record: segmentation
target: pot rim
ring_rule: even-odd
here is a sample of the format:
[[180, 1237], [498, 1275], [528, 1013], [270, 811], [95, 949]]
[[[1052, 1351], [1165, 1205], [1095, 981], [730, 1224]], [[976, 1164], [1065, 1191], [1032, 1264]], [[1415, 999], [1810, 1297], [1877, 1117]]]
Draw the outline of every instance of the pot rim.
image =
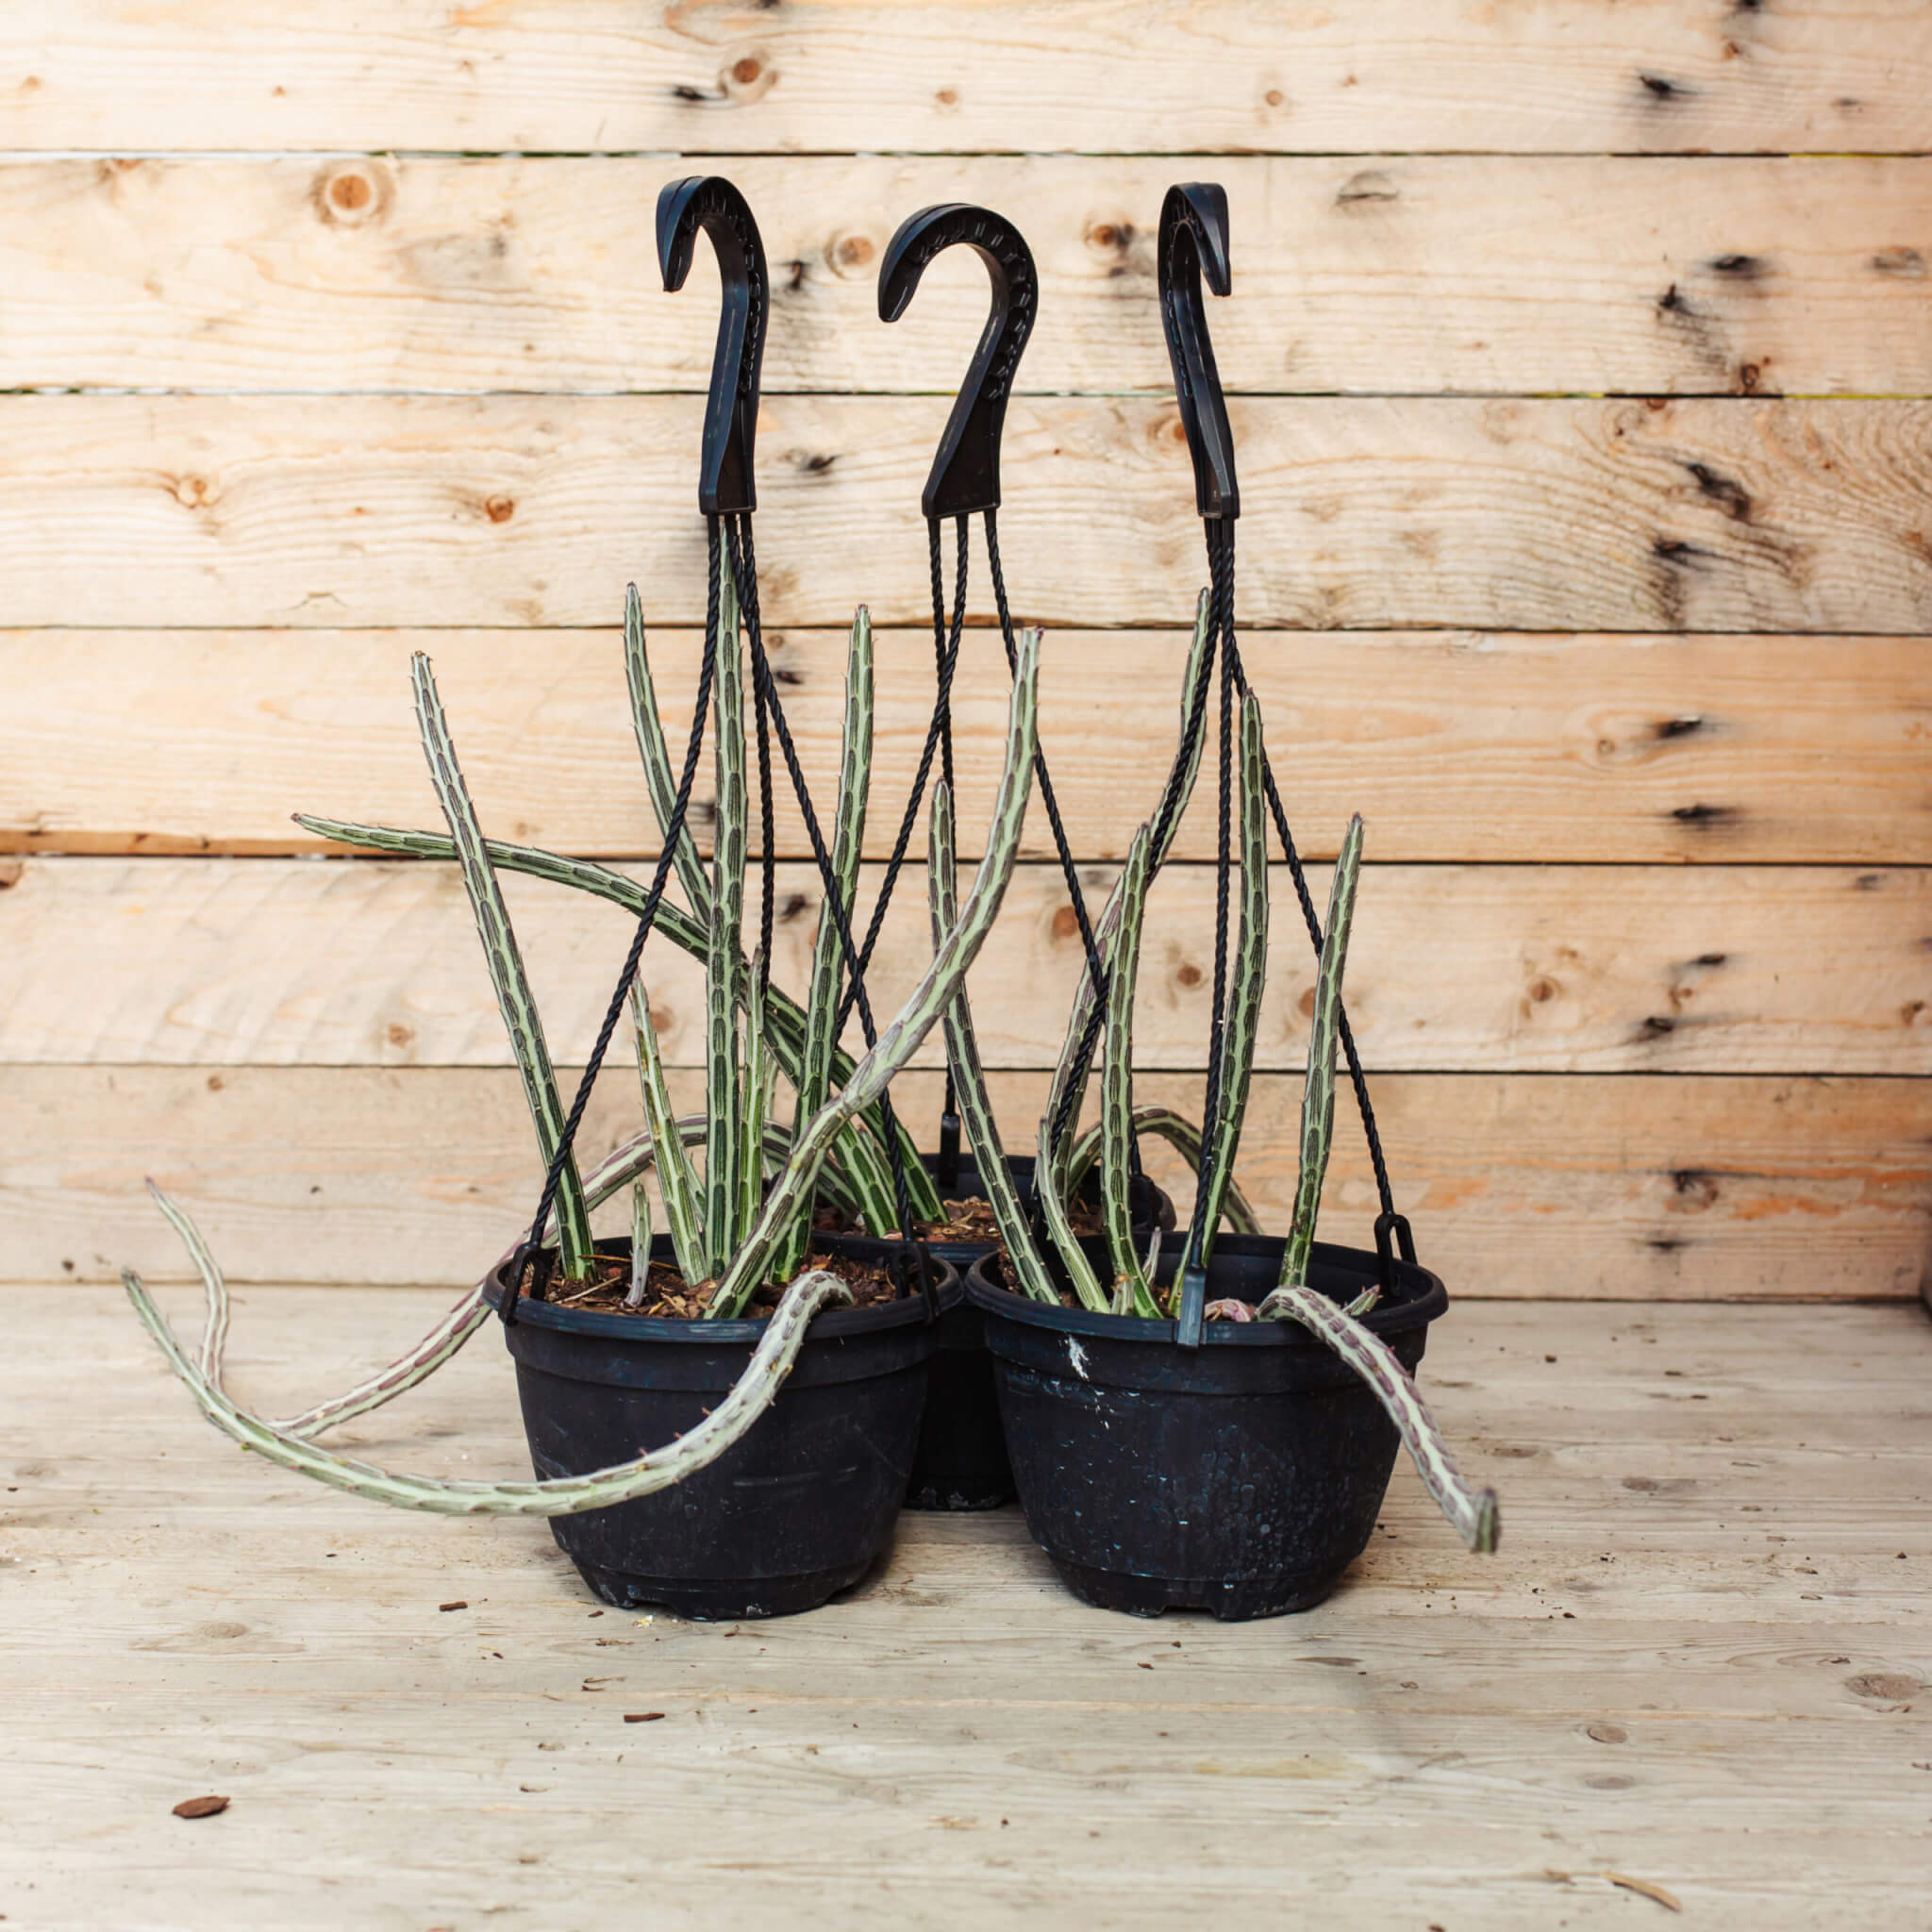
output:
[[[568, 1307], [523, 1296], [518, 1302], [517, 1323], [589, 1337], [658, 1344], [755, 1347], [766, 1331], [770, 1318], [717, 1320], [640, 1316]], [[925, 1323], [926, 1311], [923, 1297], [915, 1292], [883, 1304], [826, 1310], [814, 1317], [807, 1331], [807, 1343], [846, 1340]], [[966, 1290], [960, 1271], [936, 1249], [930, 1256], [940, 1273], [937, 1317], [941, 1317], [964, 1302]], [[508, 1284], [505, 1276], [515, 1257], [507, 1255], [485, 1279], [484, 1296], [493, 1311], [499, 1310]], [[900, 1245], [869, 1237], [840, 1235], [821, 1239], [889, 1248]], [[629, 1251], [627, 1241], [595, 1242], [600, 1252]], [[660, 1241], [669, 1247], [668, 1236], [654, 1236], [654, 1249]]]
[[[987, 1270], [996, 1254], [975, 1260], [966, 1276], [967, 1298], [986, 1312], [1027, 1325], [1119, 1341], [1178, 1347], [1174, 1319], [1118, 1315], [1042, 1304], [993, 1283]], [[1448, 1291], [1440, 1277], [1421, 1265], [1398, 1259], [1393, 1263], [1399, 1299], [1380, 1305], [1359, 1320], [1370, 1331], [1383, 1337], [1428, 1324], [1448, 1310]], [[1209, 1347], [1324, 1347], [1317, 1338], [1292, 1320], [1260, 1323], [1214, 1322], [1204, 1324], [1203, 1344]], [[1355, 1275], [1364, 1287], [1379, 1278], [1380, 1260], [1374, 1251], [1317, 1241], [1314, 1245], [1311, 1269]], [[1247, 1237], [1224, 1234], [1217, 1238], [1217, 1254], [1264, 1254], [1272, 1247], [1277, 1254], [1285, 1243], [1280, 1237]], [[1318, 1280], [1310, 1284], [1324, 1292], [1325, 1285]], [[1185, 1230], [1169, 1239], [1178, 1241]]]

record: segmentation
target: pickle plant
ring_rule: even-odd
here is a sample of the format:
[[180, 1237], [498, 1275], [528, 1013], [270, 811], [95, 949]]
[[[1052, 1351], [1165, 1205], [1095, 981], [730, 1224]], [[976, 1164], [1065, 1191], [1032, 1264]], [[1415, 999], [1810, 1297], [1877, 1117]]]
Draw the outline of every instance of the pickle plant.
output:
[[[988, 1179], [1013, 1287], [1026, 1296], [1058, 1306], [1062, 1285], [1090, 1311], [1154, 1320], [1177, 1314], [1181, 1276], [1165, 1291], [1154, 1280], [1158, 1240], [1144, 1255], [1134, 1238], [1128, 1206], [1132, 1138], [1151, 1130], [1172, 1141], [1196, 1169], [1195, 1218], [1205, 1262], [1224, 1220], [1238, 1233], [1259, 1232], [1255, 1214], [1234, 1181], [1265, 986], [1269, 904], [1261, 710], [1252, 691], [1241, 699], [1237, 805], [1241, 901], [1230, 992], [1211, 1091], [1215, 1111], [1198, 1132], [1168, 1109], [1136, 1108], [1132, 1090], [1133, 1005], [1149, 892], [1198, 774], [1206, 700], [1207, 599], [1205, 595], [1183, 691], [1181, 739], [1161, 809], [1137, 830], [1098, 928], [1106, 971], [1100, 1121], [1083, 1136], [1059, 1135], [1060, 1124], [1076, 1114], [1086, 1078], [1081, 1049], [1096, 991], [1083, 975], [1040, 1128], [1037, 1183], [1044, 1242], [1006, 1174], [963, 986], [947, 1012], [947, 1046], [963, 1113]], [[1492, 1550], [1499, 1531], [1494, 1491], [1474, 1490], [1460, 1474], [1417, 1387], [1388, 1346], [1357, 1319], [1374, 1307], [1381, 1290], [1372, 1286], [1344, 1309], [1307, 1285], [1319, 1208], [1331, 1146], [1342, 977], [1359, 877], [1363, 821], [1351, 819], [1335, 869], [1316, 984], [1301, 1116], [1298, 1175], [1277, 1285], [1256, 1307], [1229, 1298], [1208, 1304], [1208, 1315], [1234, 1322], [1291, 1320], [1306, 1327], [1367, 1382], [1395, 1424], [1433, 1497], [1472, 1549]], [[1074, 1231], [1064, 1205], [1096, 1158], [1100, 1168], [1106, 1282]], [[936, 934], [951, 920], [951, 824], [945, 810], [932, 814], [931, 909]]]
[[[326, 1483], [398, 1506], [447, 1513], [567, 1514], [608, 1506], [667, 1487], [724, 1453], [767, 1407], [792, 1363], [813, 1313], [851, 1295], [831, 1273], [806, 1270], [814, 1201], [822, 1192], [885, 1233], [892, 1216], [884, 1101], [891, 1082], [952, 1004], [994, 920], [1018, 853], [1034, 758], [1040, 633], [1023, 633], [1010, 700], [1002, 770], [984, 856], [970, 891], [935, 941], [933, 961], [901, 1009], [857, 1061], [834, 1041], [841, 942], [829, 909], [821, 924], [804, 1008], [767, 983], [761, 958], [745, 959], [741, 943], [747, 816], [741, 649], [736, 599], [725, 569], [713, 679], [719, 810], [710, 875], [686, 835], [674, 840], [672, 859], [691, 905], [659, 905], [658, 926], [707, 965], [707, 1108], [700, 1117], [674, 1119], [644, 992], [635, 988], [633, 1011], [647, 1127], [586, 1179], [564, 1160], [553, 1216], [565, 1279], [582, 1279], [591, 1269], [591, 1210], [628, 1187], [639, 1256], [648, 1255], [651, 1221], [641, 1177], [656, 1167], [674, 1251], [689, 1282], [713, 1282], [707, 1316], [741, 1316], [768, 1283], [788, 1284], [739, 1385], [702, 1424], [665, 1448], [590, 1475], [521, 1483], [462, 1483], [391, 1474], [315, 1447], [312, 1437], [413, 1387], [455, 1353], [487, 1316], [481, 1283], [404, 1357], [339, 1397], [279, 1423], [240, 1409], [222, 1386], [228, 1302], [220, 1268], [184, 1211], [153, 1190], [202, 1275], [208, 1304], [201, 1350], [192, 1358], [132, 1270], [122, 1277], [137, 1310], [210, 1422], [248, 1448]], [[589, 891], [637, 912], [646, 891], [608, 868], [482, 838], [426, 658], [412, 663], [418, 722], [448, 833], [404, 832], [303, 816], [309, 829], [375, 849], [458, 861], [482, 941], [545, 1166], [556, 1160], [565, 1124], [541, 1024], [496, 874], [508, 869]], [[872, 638], [863, 608], [852, 627], [833, 868], [848, 908], [862, 844], [872, 728]], [[633, 718], [656, 811], [669, 833], [675, 791], [633, 590], [626, 606], [625, 642]], [[907, 1158], [915, 1216], [940, 1212], [923, 1168]], [[794, 1089], [789, 1130], [769, 1119], [778, 1072]], [[950, 826], [950, 793], [936, 789], [932, 813]], [[705, 1148], [702, 1178], [690, 1160], [690, 1146]], [[632, 1299], [641, 1286], [643, 1262], [634, 1257]]]

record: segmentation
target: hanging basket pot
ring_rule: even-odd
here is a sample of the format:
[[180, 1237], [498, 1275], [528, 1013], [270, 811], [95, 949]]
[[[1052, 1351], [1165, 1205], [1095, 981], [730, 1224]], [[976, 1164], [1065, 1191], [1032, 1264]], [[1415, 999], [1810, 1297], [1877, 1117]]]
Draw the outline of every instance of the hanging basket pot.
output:
[[[1000, 1415], [992, 1358], [987, 1350], [982, 1311], [963, 1299], [941, 1320], [924, 1419], [921, 1426], [907, 1499], [908, 1507], [924, 1510], [979, 1510], [1010, 1502], [1016, 1492]], [[982, 1257], [997, 1251], [997, 1241], [990, 1239], [930, 1241], [928, 1250], [964, 1273]], [[956, 1180], [941, 1185], [941, 1193], [948, 1201], [986, 1197], [974, 1158], [964, 1154], [958, 1158]], [[1153, 1224], [1171, 1231], [1176, 1219], [1173, 1200], [1150, 1181]], [[1035, 1158], [1016, 1155], [1007, 1163], [1023, 1196], [1030, 1187]], [[1088, 1206], [1098, 1202], [1098, 1178], [1091, 1174], [1078, 1198]], [[940, 1180], [939, 1156], [922, 1156], [928, 1172]]]
[[[1400, 1443], [1397, 1430], [1360, 1376], [1297, 1324], [1210, 1322], [1200, 1348], [1178, 1347], [1174, 1323], [1054, 1307], [1007, 1291], [997, 1257], [982, 1257], [967, 1282], [992, 1358], [1005, 1437], [1029, 1529], [1074, 1593], [1094, 1606], [1152, 1617], [1170, 1607], [1202, 1607], [1229, 1622], [1308, 1608], [1326, 1598], [1371, 1538]], [[1363, 1322], [1412, 1374], [1424, 1350], [1427, 1327], [1449, 1305], [1441, 1281], [1418, 1264], [1393, 1261], [1393, 1287]], [[1223, 1234], [1208, 1263], [1208, 1295], [1257, 1303], [1279, 1279], [1283, 1241]], [[1316, 1243], [1308, 1286], [1341, 1306], [1383, 1278], [1374, 1252]], [[1157, 1279], [1171, 1285], [1185, 1250], [1185, 1234], [1162, 1240]]]
[[[658, 1604], [693, 1620], [734, 1620], [786, 1615], [814, 1608], [858, 1581], [885, 1550], [905, 1492], [940, 1327], [964, 1293], [957, 1270], [938, 1261], [940, 1321], [932, 1322], [922, 1295], [821, 1314], [814, 1320], [790, 1375], [764, 1415], [723, 1456], [671, 1488], [609, 1507], [551, 1519], [553, 1536], [600, 1599], [624, 1607]], [[766, 1324], [762, 1320], [663, 1319], [571, 1308], [524, 1296], [507, 1335], [533, 1468], [540, 1479], [579, 1474], [631, 1458], [694, 1427], [739, 1381]], [[815, 1243], [823, 1253], [883, 1263], [899, 1244], [834, 1235]], [[508, 1262], [489, 1283], [492, 1306], [507, 1292]], [[654, 1240], [653, 1260], [673, 1261], [670, 1240]], [[600, 1252], [628, 1256], [628, 1243], [600, 1243]]]

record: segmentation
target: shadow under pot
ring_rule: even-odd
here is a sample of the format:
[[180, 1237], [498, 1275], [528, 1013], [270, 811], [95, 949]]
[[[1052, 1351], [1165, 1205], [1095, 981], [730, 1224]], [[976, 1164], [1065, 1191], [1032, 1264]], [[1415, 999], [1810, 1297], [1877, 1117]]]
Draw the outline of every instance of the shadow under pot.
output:
[[[940, 1328], [918, 1293], [887, 1303], [823, 1312], [813, 1320], [789, 1377], [748, 1432], [715, 1460], [671, 1488], [605, 1508], [550, 1519], [555, 1540], [600, 1599], [624, 1607], [658, 1604], [693, 1620], [742, 1620], [808, 1611], [860, 1580], [886, 1548], [904, 1496]], [[767, 1324], [760, 1320], [665, 1319], [568, 1308], [525, 1298], [507, 1335], [534, 1471], [541, 1479], [587, 1474], [666, 1445], [700, 1423], [741, 1377]], [[814, 1249], [861, 1260], [885, 1261], [899, 1245], [855, 1236], [819, 1236]], [[940, 1268], [940, 1320], [964, 1297], [958, 1270]], [[488, 1283], [492, 1307], [506, 1291], [507, 1262]], [[674, 1260], [668, 1236], [653, 1240], [653, 1260]], [[628, 1257], [627, 1241], [599, 1242], [599, 1252]]]
[[[1355, 1372], [1297, 1323], [1208, 1323], [1202, 1347], [1180, 1348], [1173, 1323], [1052, 1307], [1007, 1291], [997, 1257], [982, 1257], [967, 1279], [994, 1362], [1005, 1435], [1029, 1529], [1072, 1591], [1092, 1606], [1152, 1617], [1170, 1607], [1201, 1607], [1228, 1622], [1307, 1609], [1326, 1598], [1370, 1541], [1401, 1440], [1374, 1395]], [[1364, 1321], [1412, 1374], [1424, 1355], [1427, 1325], [1448, 1307], [1442, 1282], [1419, 1265], [1396, 1261], [1391, 1291]], [[1208, 1267], [1208, 1296], [1257, 1303], [1277, 1284], [1283, 1240], [1221, 1234]], [[1342, 1306], [1380, 1278], [1374, 1252], [1317, 1243], [1308, 1286]], [[1156, 1281], [1172, 1283], [1186, 1236], [1168, 1234], [1162, 1241]]]
[[[907, 1505], [914, 1509], [952, 1511], [987, 1509], [1008, 1503], [1017, 1493], [1001, 1422], [991, 1357], [986, 1346], [982, 1313], [963, 1301], [941, 1319], [925, 1414], [915, 1452]], [[963, 1272], [997, 1247], [992, 1241], [933, 1241], [928, 1250]], [[955, 1179], [941, 1183], [941, 1199], [986, 1198], [974, 1158], [961, 1155]], [[1175, 1216], [1171, 1197], [1149, 1181], [1153, 1220], [1163, 1229], [1173, 1229]], [[1031, 1156], [1008, 1157], [1008, 1165], [1024, 1199], [1031, 1184], [1035, 1161]], [[1077, 1196], [1083, 1205], [1098, 1208], [1098, 1174], [1090, 1174]], [[925, 1154], [921, 1160], [939, 1182], [939, 1157]]]

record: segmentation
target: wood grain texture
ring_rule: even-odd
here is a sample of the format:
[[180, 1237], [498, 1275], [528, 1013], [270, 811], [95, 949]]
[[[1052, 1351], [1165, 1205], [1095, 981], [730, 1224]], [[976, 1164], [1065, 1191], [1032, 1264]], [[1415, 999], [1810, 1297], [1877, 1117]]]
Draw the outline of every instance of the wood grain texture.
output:
[[[1924, 393], [1932, 385], [1923, 283], [1932, 253], [1932, 160], [1380, 156], [1216, 161], [1230, 201], [1236, 294], [1210, 307], [1218, 368], [1230, 391], [1393, 392]], [[707, 163], [645, 158], [450, 159], [332, 157], [244, 159], [70, 159], [0, 164], [0, 265], [9, 294], [0, 324], [0, 386], [286, 391], [700, 391], [709, 382], [718, 282], [707, 249], [679, 296], [666, 296], [658, 274], [652, 210], [663, 181]], [[762, 372], [766, 391], [942, 391], [961, 376], [985, 309], [985, 272], [965, 249], [939, 260], [897, 325], [879, 323], [874, 280], [895, 224], [917, 208], [951, 199], [977, 202], [1019, 220], [1041, 269], [1039, 317], [1019, 376], [1027, 391], [1170, 391], [1156, 288], [1156, 227], [1166, 185], [1197, 163], [1139, 157], [1102, 167], [1085, 157], [751, 158], [716, 159], [750, 198], [772, 262], [774, 304]]]
[[159, 8], [127, 0], [33, 0], [0, 64], [0, 139], [15, 148], [325, 148], [704, 152], [1072, 150], [1087, 153], [1413, 150], [1868, 152], [1926, 149], [1932, 30], [1916, 0], [1807, 0], [1805, 6], [1716, 11], [1680, 0], [1605, 7], [1580, 0], [1470, 8], [1454, 0], [1381, 0], [1342, 10], [1247, 0], [1180, 11], [1152, 0], [1086, 0], [1055, 7], [1050, 24], [1021, 0], [983, 4], [810, 0], [782, 8], [619, 4], [619, 0], [501, 0], [454, 10], [437, 0], [390, 0], [379, 11], [350, 16], [317, 0], [284, 0], [269, 12], [237, 0]]
[[[1366, 1064], [1411, 1071], [1932, 1073], [1932, 869], [1407, 866], [1365, 866], [1345, 997]], [[39, 1063], [509, 1065], [508, 1044], [455, 865], [411, 861], [54, 858], [21, 860], [15, 884], [0, 894], [0, 1059]], [[1058, 866], [1020, 867], [970, 982], [981, 1053], [989, 1067], [1050, 1067], [1058, 1058], [1083, 954]], [[554, 1056], [564, 1061], [587, 1057], [632, 929], [624, 911], [575, 891], [506, 875], [504, 886]], [[1153, 1070], [1200, 1064], [1210, 1024], [1214, 880], [1210, 866], [1170, 867], [1151, 895], [1136, 1016], [1136, 1063]], [[1256, 1064], [1300, 1069], [1315, 958], [1280, 866]], [[879, 1024], [908, 996], [931, 957], [923, 876], [908, 866], [867, 978]], [[700, 963], [658, 940], [643, 967], [667, 1062], [703, 1064], [703, 977]], [[805, 987], [820, 902], [814, 869], [793, 861], [778, 869], [773, 977], [794, 992]], [[1115, 869], [1083, 866], [1091, 906], [1103, 904]], [[868, 918], [881, 867], [862, 872], [858, 908]], [[1325, 902], [1326, 868], [1309, 875], [1318, 907]], [[918, 1063], [942, 1063], [936, 1033]]]
[[[1690, 1924], [1905, 1932], [1922, 1920], [1924, 1619], [1925, 1471], [1912, 1451], [1932, 1341], [1918, 1310], [1456, 1307], [1433, 1336], [1422, 1377], [1472, 1473], [1502, 1490], [1507, 1536], [1493, 1558], [1458, 1550], [1406, 1465], [1396, 1471], [1372, 1546], [1327, 1606], [1252, 1625], [1105, 1617], [1062, 1591], [1014, 1512], [903, 1519], [891, 1558], [851, 1596], [813, 1616], [724, 1628], [598, 1611], [541, 1524], [429, 1523], [302, 1484], [216, 1441], [164, 1375], [116, 1290], [16, 1294], [0, 1422], [16, 1624], [0, 1882], [11, 1916], [64, 1931], [135, 1922], [391, 1927], [559, 1915], [683, 1927], [1166, 1926], [1204, 1907], [1229, 1927], [1271, 1926], [1301, 1903], [1356, 1924], [1604, 1928], [1675, 1921], [1607, 1873], [1670, 1891]], [[406, 1344], [441, 1307], [440, 1294], [257, 1290], [239, 1298], [236, 1386], [281, 1411]], [[486, 1332], [422, 1394], [342, 1434], [355, 1454], [467, 1474], [525, 1467], [508, 1360]], [[225, 1819], [185, 1826], [169, 1810], [198, 1790], [232, 1796]], [[73, 1428], [73, 1363], [87, 1363], [95, 1416]]]
[[[281, 398], [0, 397], [0, 624], [96, 626], [608, 625], [634, 575], [654, 622], [702, 621], [703, 524], [693, 508], [700, 398]], [[1932, 405], [1905, 402], [1247, 399], [1231, 406], [1246, 499], [1240, 612], [1250, 626], [1922, 632], [1932, 627], [1932, 532], [1926, 491]], [[1005, 464], [1015, 480], [1001, 517], [1007, 572], [1020, 618], [1056, 625], [1188, 624], [1205, 567], [1180, 422], [1171, 401], [1019, 398], [1008, 414]], [[774, 625], [846, 623], [861, 599], [887, 624], [930, 621], [926, 546], [916, 508], [947, 400], [788, 397], [766, 399], [759, 436], [764, 614]]]
[[[1459, 1297], [1795, 1300], [1911, 1297], [1927, 1274], [1932, 1178], [1925, 1084], [1908, 1079], [1476, 1074], [1378, 1074], [1372, 1091], [1399, 1207], [1410, 1217], [1424, 1258]], [[0, 1067], [0, 1280], [113, 1281], [125, 1263], [163, 1280], [192, 1278], [188, 1260], [140, 1185], [150, 1173], [190, 1208], [235, 1280], [465, 1285], [490, 1267], [532, 1214], [542, 1175], [515, 1075], [508, 1070], [13, 1067]], [[1254, 1083], [1240, 1173], [1265, 1220], [1283, 1226], [1293, 1198], [1300, 1077], [1264, 1073]], [[1367, 1245], [1376, 1203], [1360, 1121], [1343, 1093], [1322, 1224], [1323, 1238]], [[617, 1066], [594, 1091], [580, 1144], [597, 1158], [638, 1130], [635, 1075]], [[991, 1076], [1003, 1131], [1024, 1145], [1045, 1100], [1045, 1074], [1007, 1073]], [[934, 1070], [903, 1076], [895, 1091], [913, 1131], [932, 1145], [941, 1096], [941, 1075]], [[1138, 1092], [1198, 1117], [1199, 1075], [1145, 1075]], [[1162, 1147], [1149, 1145], [1148, 1165], [1188, 1210], [1190, 1179]], [[676, 1106], [699, 1105], [698, 1075], [679, 1069], [671, 1081]]]
[[[1271, 637], [1245, 657], [1303, 850], [1328, 858], [1350, 810], [1362, 810], [1382, 860], [1932, 862], [1932, 643], [1911, 639], [1355, 632]], [[651, 856], [658, 842], [628, 724], [619, 638], [609, 631], [0, 632], [0, 851], [278, 854], [320, 849], [288, 816], [296, 808], [401, 826], [439, 824], [407, 697], [410, 652], [432, 654], [473, 785], [496, 833], [578, 855]], [[1041, 737], [1075, 849], [1090, 859], [1121, 858], [1172, 755], [1186, 638], [1171, 630], [1056, 638], [1041, 672]], [[929, 722], [934, 682], [930, 633], [880, 630], [869, 857], [885, 858]], [[790, 629], [768, 640], [812, 793], [825, 799], [836, 777], [846, 638], [842, 632]], [[952, 698], [963, 851], [977, 855], [1004, 731], [1004, 661], [993, 633], [969, 632]], [[650, 633], [651, 658], [675, 734], [697, 676], [698, 635], [666, 628]], [[1183, 821], [1175, 850], [1185, 859], [1211, 858], [1214, 826], [1204, 808]], [[790, 858], [810, 854], [787, 787], [779, 785], [779, 852]], [[1028, 819], [1025, 856], [1050, 857], [1052, 836], [1037, 800]], [[711, 791], [707, 767], [694, 793], [703, 811]]]

